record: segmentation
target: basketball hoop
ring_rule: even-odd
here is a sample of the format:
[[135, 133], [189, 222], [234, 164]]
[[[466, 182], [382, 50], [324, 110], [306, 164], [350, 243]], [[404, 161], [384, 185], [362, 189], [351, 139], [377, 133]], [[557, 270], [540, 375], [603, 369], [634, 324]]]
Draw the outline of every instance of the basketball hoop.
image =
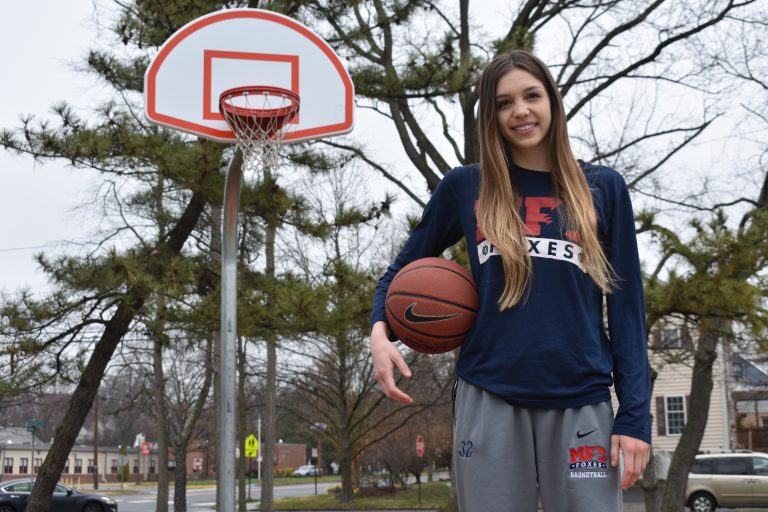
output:
[[248, 86], [229, 89], [221, 93], [219, 103], [220, 112], [236, 136], [242, 152], [245, 170], [254, 171], [264, 168], [273, 169], [276, 164], [285, 134], [291, 129], [291, 120], [298, 114], [300, 102], [298, 94], [290, 90], [271, 86]]

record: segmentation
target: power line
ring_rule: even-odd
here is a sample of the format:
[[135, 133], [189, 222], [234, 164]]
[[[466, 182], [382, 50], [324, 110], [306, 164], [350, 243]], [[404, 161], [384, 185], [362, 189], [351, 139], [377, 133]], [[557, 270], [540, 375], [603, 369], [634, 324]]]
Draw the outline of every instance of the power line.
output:
[[23, 247], [7, 248], [0, 248], [0, 252], [5, 252], [20, 251], [24, 250], [41, 249], [51, 247], [52, 244], [44, 244], [46, 245], [30, 246]]

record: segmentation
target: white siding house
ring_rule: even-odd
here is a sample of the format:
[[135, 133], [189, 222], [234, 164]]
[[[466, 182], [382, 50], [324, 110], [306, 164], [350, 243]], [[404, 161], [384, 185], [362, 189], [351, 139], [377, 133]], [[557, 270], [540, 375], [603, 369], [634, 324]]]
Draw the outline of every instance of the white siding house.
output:
[[[653, 330], [652, 343], [653, 349], [649, 351], [651, 365], [658, 373], [654, 385], [651, 403], [652, 425], [652, 440], [654, 453], [664, 458], [664, 454], [670, 454], [675, 450], [683, 428], [688, 419], [693, 361], [690, 336], [685, 328], [665, 326]], [[705, 452], [719, 452], [731, 449], [727, 394], [728, 387], [722, 350], [718, 350], [718, 355], [713, 368], [713, 388], [711, 393], [709, 414], [705, 431], [699, 450]], [[613, 395], [614, 409], [618, 411], [618, 402]]]

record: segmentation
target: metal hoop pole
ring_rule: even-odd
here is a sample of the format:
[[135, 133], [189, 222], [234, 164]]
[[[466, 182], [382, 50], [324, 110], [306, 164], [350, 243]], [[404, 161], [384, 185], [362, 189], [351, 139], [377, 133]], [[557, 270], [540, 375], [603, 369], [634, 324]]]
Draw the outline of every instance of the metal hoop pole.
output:
[[238, 217], [243, 158], [241, 149], [238, 145], [228, 167], [225, 182], [222, 237], [222, 257], [221, 342], [219, 371], [220, 387], [220, 400], [218, 406], [219, 444], [217, 448], [217, 473], [219, 477], [219, 496], [218, 511], [235, 512], [235, 464], [236, 438], [235, 434], [236, 386], [237, 286], [237, 245]]

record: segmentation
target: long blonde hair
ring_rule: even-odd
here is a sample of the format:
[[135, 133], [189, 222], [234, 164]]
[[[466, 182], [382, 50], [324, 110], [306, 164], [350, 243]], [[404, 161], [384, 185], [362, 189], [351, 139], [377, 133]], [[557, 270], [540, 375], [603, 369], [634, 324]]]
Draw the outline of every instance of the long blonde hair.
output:
[[610, 293], [615, 283], [614, 274], [602, 248], [597, 231], [597, 218], [591, 193], [582, 169], [571, 151], [563, 102], [554, 79], [545, 64], [532, 54], [523, 50], [515, 50], [495, 58], [483, 71], [478, 84], [479, 99], [478, 136], [480, 143], [481, 182], [477, 211], [478, 226], [500, 255], [505, 273], [505, 288], [498, 302], [501, 310], [511, 308], [525, 296], [532, 275], [532, 264], [522, 219], [518, 210], [519, 192], [514, 188], [510, 177], [511, 151], [498, 128], [496, 106], [497, 83], [504, 74], [513, 69], [521, 69], [531, 74], [545, 86], [550, 102], [552, 122], [547, 137], [547, 151], [555, 195], [565, 202], [564, 227], [578, 234], [583, 254], [582, 264], [589, 276], [604, 293]]

